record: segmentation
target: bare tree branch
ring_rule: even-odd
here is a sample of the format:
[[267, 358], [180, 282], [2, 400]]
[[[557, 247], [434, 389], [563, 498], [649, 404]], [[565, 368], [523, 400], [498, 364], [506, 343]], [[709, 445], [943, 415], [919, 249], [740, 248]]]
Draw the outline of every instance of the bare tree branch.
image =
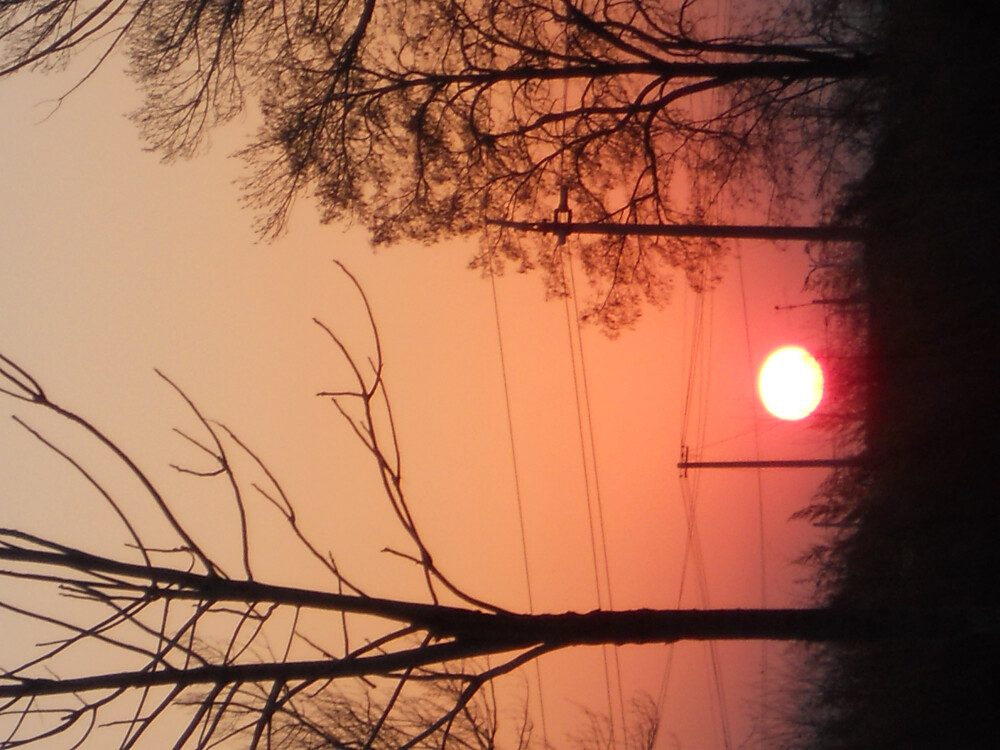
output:
[[[709, 10], [696, 1], [422, 0], [418, 2], [222, 0], [5, 0], [0, 6], [0, 75], [69, 55], [90, 42], [105, 45], [98, 66], [119, 46], [128, 55], [131, 73], [148, 98], [134, 117], [150, 148], [170, 159], [197, 153], [208, 130], [240, 113], [249, 100], [259, 100], [263, 125], [242, 153], [253, 169], [244, 189], [263, 236], [280, 234], [297, 197], [310, 193], [319, 203], [324, 221], [349, 220], [364, 224], [377, 244], [409, 238], [431, 243], [449, 235], [481, 233], [486, 219], [536, 223], [550, 217], [565, 193], [577, 221], [629, 224], [699, 223], [725, 191], [773, 193], [784, 202], [833, 194], [856, 170], [866, 127], [846, 137], [830, 115], [876, 97], [879, 62], [861, 28], [835, 23], [814, 8], [820, 0], [793, 0], [779, 16], [763, 8], [731, 15], [732, 28], [720, 38]], [[721, 274], [721, 244], [627, 235], [585, 238], [573, 251], [594, 291], [583, 313], [612, 333], [634, 322], [645, 304], [668, 301], [674, 271], [696, 286], [709, 284]], [[545, 238], [501, 230], [487, 233], [473, 266], [497, 272], [506, 262], [541, 271], [550, 294], [570, 294], [561, 270], [565, 247], [554, 251]]]

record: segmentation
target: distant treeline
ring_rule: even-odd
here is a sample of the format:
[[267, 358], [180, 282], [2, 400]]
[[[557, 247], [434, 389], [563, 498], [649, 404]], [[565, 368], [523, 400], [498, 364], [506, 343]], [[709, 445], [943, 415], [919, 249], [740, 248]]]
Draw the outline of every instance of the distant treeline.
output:
[[[992, 201], [997, 181], [996, 115], [999, 111], [994, 35], [973, 7], [931, 0], [886, 2], [871, 38], [883, 63], [871, 166], [845, 196], [839, 212], [866, 227], [864, 244], [818, 251], [814, 283], [827, 297], [857, 300], [857, 304], [830, 306], [840, 349], [833, 358], [835, 387], [842, 402], [830, 425], [866, 456], [863, 464], [835, 471], [804, 515], [827, 530], [826, 540], [812, 552], [819, 601], [836, 606], [897, 606], [931, 610], [996, 608], [1000, 547], [1000, 510], [997, 505], [998, 309], [992, 266], [998, 246]], [[836, 748], [995, 748], [991, 683], [995, 685], [999, 655], [995, 636], [983, 636], [846, 646], [833, 644], [811, 647], [805, 656], [796, 717], [784, 740], [787, 747]]]

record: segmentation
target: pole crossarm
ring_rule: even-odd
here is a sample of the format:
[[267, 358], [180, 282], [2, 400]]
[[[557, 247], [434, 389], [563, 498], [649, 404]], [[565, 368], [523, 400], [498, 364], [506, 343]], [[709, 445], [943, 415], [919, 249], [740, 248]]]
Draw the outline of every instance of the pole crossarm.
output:
[[554, 234], [561, 238], [573, 234], [583, 234], [613, 236], [646, 236], [691, 237], [723, 239], [742, 239], [856, 242], [863, 239], [864, 233], [861, 227], [841, 225], [820, 225], [816, 226], [800, 225], [764, 225], [668, 224], [548, 221], [533, 222], [498, 219], [486, 219], [487, 225], [527, 232]]

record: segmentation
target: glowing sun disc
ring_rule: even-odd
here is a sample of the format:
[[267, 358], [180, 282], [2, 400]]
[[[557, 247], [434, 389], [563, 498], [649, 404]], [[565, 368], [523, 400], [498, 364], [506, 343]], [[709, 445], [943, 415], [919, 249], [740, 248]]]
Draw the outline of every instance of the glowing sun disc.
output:
[[785, 420], [796, 420], [804, 418], [814, 411], [822, 399], [824, 388], [823, 372], [819, 364], [811, 354], [801, 347], [790, 346], [777, 349], [768, 357], [760, 371], [758, 384], [761, 400], [772, 415]]

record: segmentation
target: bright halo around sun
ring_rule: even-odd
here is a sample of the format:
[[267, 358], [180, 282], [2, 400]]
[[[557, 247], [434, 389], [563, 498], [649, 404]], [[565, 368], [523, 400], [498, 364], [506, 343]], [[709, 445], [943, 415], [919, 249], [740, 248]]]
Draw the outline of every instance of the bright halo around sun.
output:
[[822, 400], [824, 385], [823, 372], [817, 360], [805, 349], [795, 346], [787, 346], [774, 351], [766, 360], [761, 370], [758, 383], [760, 396], [766, 408], [772, 415], [785, 420], [799, 420], [811, 414]]

